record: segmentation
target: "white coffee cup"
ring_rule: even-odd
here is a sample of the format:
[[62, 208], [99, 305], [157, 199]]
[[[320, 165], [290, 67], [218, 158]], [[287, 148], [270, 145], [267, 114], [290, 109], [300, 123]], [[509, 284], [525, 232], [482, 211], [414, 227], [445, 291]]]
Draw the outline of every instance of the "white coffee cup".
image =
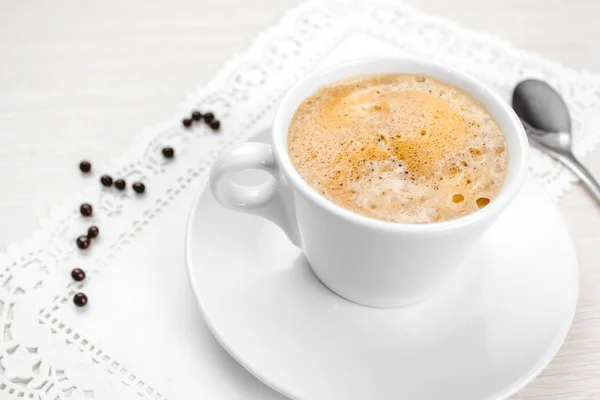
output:
[[[285, 232], [292, 243], [302, 249], [316, 276], [334, 292], [351, 301], [368, 306], [383, 307], [401, 306], [415, 302], [429, 295], [447, 281], [478, 240], [514, 198], [523, 182], [527, 167], [528, 142], [521, 122], [506, 102], [480, 82], [455, 70], [429, 61], [403, 57], [399, 58], [381, 58], [353, 61], [312, 73], [292, 88], [282, 100], [276, 112], [272, 128], [273, 145], [247, 142], [233, 147], [222, 153], [213, 165], [210, 172], [210, 185], [216, 199], [228, 208], [258, 215], [273, 221]], [[314, 190], [298, 173], [292, 164], [287, 149], [288, 126], [296, 110], [303, 100], [325, 85], [352, 76], [384, 73], [404, 73], [431, 76], [460, 88], [485, 105], [500, 127], [506, 138], [509, 162], [508, 174], [500, 193], [484, 208], [457, 219], [428, 224], [400, 224], [373, 219], [336, 205]], [[230, 181], [231, 175], [244, 169], [261, 169], [273, 176], [267, 183], [246, 188]]]

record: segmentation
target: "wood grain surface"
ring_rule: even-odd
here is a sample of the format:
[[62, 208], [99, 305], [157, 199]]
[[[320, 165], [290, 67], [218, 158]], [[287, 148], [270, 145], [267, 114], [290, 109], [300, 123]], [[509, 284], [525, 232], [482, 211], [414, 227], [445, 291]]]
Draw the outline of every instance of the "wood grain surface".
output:
[[[162, 121], [172, 115], [187, 93], [208, 80], [221, 64], [233, 54], [244, 50], [254, 36], [277, 21], [286, 9], [296, 4], [294, 0], [183, 0], [177, 1], [142, 0], [87, 2], [68, 0], [45, 2], [0, 0], [0, 227], [0, 251], [11, 243], [24, 240], [51, 207], [78, 189], [80, 182], [77, 164], [81, 158], [90, 158], [98, 168], [128, 147], [142, 128]], [[493, 2], [477, 0], [422, 0], [413, 2], [421, 9], [455, 21], [469, 28], [487, 31], [510, 40], [517, 46], [536, 51], [572, 67], [600, 72], [600, 2], [595, 0], [498, 0]], [[581, 271], [581, 291], [577, 315], [569, 337], [559, 354], [541, 376], [513, 398], [520, 399], [600, 399], [600, 208], [579, 184], [559, 202], [577, 247]], [[584, 160], [594, 174], [600, 177], [600, 151], [595, 151]]]

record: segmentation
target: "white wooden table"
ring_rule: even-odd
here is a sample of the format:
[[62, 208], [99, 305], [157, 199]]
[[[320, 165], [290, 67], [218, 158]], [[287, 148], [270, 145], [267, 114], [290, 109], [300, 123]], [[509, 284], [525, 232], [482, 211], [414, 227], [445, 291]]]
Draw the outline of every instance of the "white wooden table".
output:
[[[212, 73], [230, 56], [244, 49], [257, 33], [276, 22], [285, 10], [295, 4], [294, 0], [183, 0], [176, 2], [148, 0], [85, 2], [74, 0], [39, 2], [0, 0], [0, 227], [0, 251], [13, 242], [21, 242], [34, 228], [50, 207], [79, 188], [77, 163], [84, 157], [100, 166], [129, 146], [143, 127], [160, 122], [172, 114], [188, 92], [209, 79]], [[499, 0], [492, 4], [476, 0], [421, 0], [416, 3], [421, 9], [456, 21], [467, 27], [491, 32], [512, 41], [517, 46], [536, 51], [573, 67], [600, 72], [600, 2], [593, 0]], [[543, 374], [515, 397], [519, 399], [600, 399], [600, 208], [579, 184], [560, 201], [560, 207], [567, 219], [578, 250], [581, 272], [581, 290], [578, 312], [569, 337], [559, 354]], [[596, 151], [583, 161], [600, 177], [600, 151]]]

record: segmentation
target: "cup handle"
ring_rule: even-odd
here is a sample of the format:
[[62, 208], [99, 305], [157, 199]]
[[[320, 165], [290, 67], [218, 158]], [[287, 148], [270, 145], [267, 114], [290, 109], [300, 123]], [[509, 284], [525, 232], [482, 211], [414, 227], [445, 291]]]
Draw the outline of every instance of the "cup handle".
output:
[[[293, 195], [290, 188], [279, 172], [279, 168], [271, 145], [254, 142], [244, 142], [221, 153], [210, 169], [210, 186], [213, 194], [217, 201], [227, 208], [260, 216], [272, 221], [282, 229], [295, 246], [300, 247], [300, 238], [296, 219]], [[257, 169], [265, 171], [271, 175], [267, 182], [252, 186], [243, 186], [230, 181], [231, 174], [248, 169]]]

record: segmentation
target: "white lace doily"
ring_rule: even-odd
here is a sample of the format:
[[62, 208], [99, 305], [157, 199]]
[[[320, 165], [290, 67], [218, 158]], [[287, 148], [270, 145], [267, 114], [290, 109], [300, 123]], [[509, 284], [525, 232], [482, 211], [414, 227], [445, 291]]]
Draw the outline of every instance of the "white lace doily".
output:
[[[147, 183], [147, 192], [143, 196], [101, 188], [95, 176], [83, 192], [53, 210], [24, 244], [10, 247], [0, 259], [0, 399], [11, 399], [185, 399], [191, 395], [199, 399], [268, 399], [283, 398], [254, 379], [224, 352], [202, 322], [185, 275], [183, 256], [184, 225], [194, 194], [205, 185], [205, 171], [219, 151], [232, 143], [242, 141], [268, 126], [275, 106], [288, 87], [315, 67], [350, 58], [408, 53], [454, 65], [486, 82], [508, 99], [514, 84], [525, 78], [535, 77], [548, 81], [565, 96], [572, 114], [576, 153], [581, 157], [593, 148], [600, 134], [600, 77], [578, 72], [531, 53], [516, 49], [500, 39], [466, 30], [445, 21], [424, 14], [398, 1], [308, 1], [286, 14], [279, 24], [259, 37], [247, 51], [228, 62], [210, 84], [193, 94], [176, 117], [141, 134], [132, 148], [102, 172]], [[531, 156], [531, 169], [556, 199], [568, 188], [574, 179], [562, 166], [536, 151]], [[194, 108], [214, 111], [222, 121], [221, 133], [215, 134], [200, 123], [192, 129], [182, 129], [181, 118]], [[89, 250], [80, 251], [73, 241], [93, 222], [100, 227], [101, 234]], [[91, 299], [87, 307], [79, 309], [72, 304], [72, 296], [81, 286]], [[72, 281], [69, 274], [74, 266], [85, 269], [89, 277], [81, 284]], [[94, 205], [94, 218], [80, 217], [77, 207], [84, 201]], [[175, 146], [177, 157], [169, 162], [159, 152], [164, 144]]]

